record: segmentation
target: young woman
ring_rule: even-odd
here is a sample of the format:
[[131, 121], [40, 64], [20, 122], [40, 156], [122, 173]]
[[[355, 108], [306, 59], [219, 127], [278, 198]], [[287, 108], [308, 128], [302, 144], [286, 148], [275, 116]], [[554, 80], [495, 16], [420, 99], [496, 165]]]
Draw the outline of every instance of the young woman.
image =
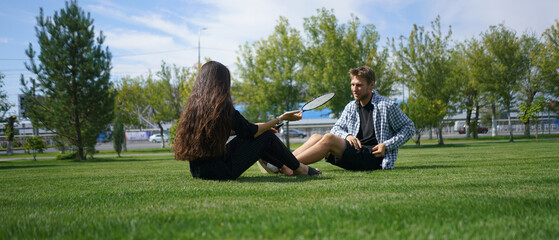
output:
[[[286, 112], [277, 118], [265, 123], [256, 125], [247, 121], [238, 111], [234, 109], [230, 91], [230, 72], [223, 64], [214, 61], [210, 61], [202, 66], [187, 104], [181, 116], [174, 143], [175, 159], [189, 161], [191, 174], [196, 178], [219, 180], [229, 180], [236, 179], [260, 158], [277, 166], [286, 166], [293, 171], [293, 175], [299, 176], [304, 175], [316, 175], [320, 172], [301, 163], [294, 156], [277, 137], [272, 127], [284, 120], [295, 121], [302, 119], [302, 113], [298, 111]], [[237, 136], [226, 144], [230, 134]]]

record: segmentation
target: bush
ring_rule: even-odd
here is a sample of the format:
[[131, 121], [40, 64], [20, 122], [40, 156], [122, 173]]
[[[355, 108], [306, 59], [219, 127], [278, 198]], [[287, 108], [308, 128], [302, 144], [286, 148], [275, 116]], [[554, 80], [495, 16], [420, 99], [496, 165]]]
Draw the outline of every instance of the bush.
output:
[[71, 152], [73, 153], [60, 154], [59, 153], [56, 157], [57, 160], [76, 160], [78, 159], [77, 154], [76, 152]]
[[36, 157], [37, 153], [42, 153], [47, 147], [46, 143], [45, 142], [41, 136], [31, 136], [33, 137], [28, 137], [25, 141], [23, 145], [25, 152], [33, 154], [34, 160], [36, 160]]

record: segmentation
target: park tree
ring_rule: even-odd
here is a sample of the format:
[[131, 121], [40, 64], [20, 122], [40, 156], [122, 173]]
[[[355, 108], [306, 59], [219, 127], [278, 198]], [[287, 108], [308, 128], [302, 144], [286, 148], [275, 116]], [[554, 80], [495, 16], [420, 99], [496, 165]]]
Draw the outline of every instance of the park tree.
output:
[[5, 90], [4, 89], [4, 85], [5, 85], [3, 80], [5, 76], [1, 71], [0, 74], [0, 121], [5, 121], [5, 119], [6, 115], [13, 105], [9, 102], [7, 94]]
[[[236, 81], [233, 90], [235, 101], [246, 104], [246, 112], [250, 120], [255, 121], [269, 120], [269, 116], [278, 116], [284, 112], [298, 109], [301, 102], [304, 101], [304, 90], [306, 85], [301, 74], [301, 59], [303, 52], [303, 46], [299, 32], [290, 26], [288, 20], [281, 16], [275, 28], [274, 33], [267, 38], [256, 42], [250, 45], [248, 43], [241, 47], [241, 57], [237, 59], [237, 67], [241, 81]], [[289, 137], [286, 133], [286, 143], [289, 148]], [[285, 125], [286, 129], [289, 130], [289, 121]]]
[[416, 145], [416, 146], [420, 146], [421, 142], [421, 137], [426, 128], [432, 126], [432, 123], [438, 120], [440, 116], [433, 115], [430, 113], [436, 112], [443, 113], [444, 111], [440, 110], [445, 106], [438, 100], [432, 101], [423, 97], [424, 96], [415, 95], [409, 97], [406, 102], [401, 102], [400, 107], [405, 114], [413, 121], [415, 128], [415, 134], [412, 138]]
[[183, 96], [185, 91], [181, 91], [181, 87], [185, 86], [184, 81], [188, 80], [188, 77], [182, 76], [185, 71], [181, 71], [175, 64], [173, 67], [163, 62], [161, 66], [161, 70], [156, 73], [157, 78], [156, 78], [150, 74], [147, 78], [144, 91], [148, 109], [148, 119], [158, 127], [162, 136], [162, 148], [165, 148], [165, 139], [163, 135], [165, 134], [163, 126], [164, 123], [173, 122], [181, 117], [180, 115], [186, 102], [181, 96]]
[[[520, 80], [519, 99], [524, 107], [522, 111], [524, 116], [532, 116], [527, 111], [533, 110], [531, 107], [535, 99], [538, 94], [543, 94], [546, 86], [546, 80], [542, 72], [543, 66], [540, 64], [546, 60], [538, 59], [544, 57], [543, 52], [543, 45], [538, 37], [533, 33], [525, 33], [520, 37], [521, 47], [521, 51], [523, 63], [524, 75]], [[525, 137], [530, 137], [530, 127], [532, 118], [526, 118], [525, 121], [521, 121], [525, 124], [524, 133]]]
[[541, 74], [545, 82], [545, 91], [546, 93], [559, 98], [559, 20], [556, 20], [554, 24], [544, 32], [543, 37], [543, 47], [540, 58], [538, 58], [539, 63], [538, 64], [541, 68]]
[[38, 153], [43, 153], [43, 152], [47, 147], [46, 143], [45, 142], [41, 136], [29, 136], [31, 137], [27, 137], [23, 145], [25, 152], [32, 154], [34, 161], [36, 161], [36, 157]]
[[[492, 95], [496, 98], [495, 100], [500, 103], [506, 111], [508, 117], [509, 133], [509, 141], [513, 142], [513, 132], [510, 113], [512, 107], [515, 102], [515, 97], [520, 86], [520, 81], [525, 75], [525, 61], [521, 51], [521, 42], [514, 31], [502, 25], [492, 26], [483, 35], [483, 41], [491, 60], [490, 66], [492, 73], [491, 78], [486, 80], [484, 84]], [[492, 111], [495, 111], [495, 101], [492, 101]]]
[[97, 136], [113, 119], [114, 97], [110, 92], [111, 84], [110, 80], [111, 60], [111, 55], [108, 48], [103, 48], [105, 37], [101, 31], [96, 39], [92, 17], [78, 6], [76, 1], [66, 2], [66, 7], [59, 12], [55, 12], [53, 17], [46, 17], [41, 9], [37, 20], [36, 33], [40, 50], [38, 56], [31, 43], [26, 51], [30, 63], [25, 64], [26, 68], [36, 76], [25, 80], [22, 74], [21, 81], [23, 86], [22, 91], [25, 96], [25, 105], [28, 117], [32, 120], [33, 125], [47, 129], [62, 137], [77, 148], [77, 153], [81, 162], [85, 160], [84, 148], [94, 149]]
[[[129, 77], [125, 77], [116, 83], [114, 88], [115, 96], [115, 116], [117, 114], [125, 130], [132, 127], [139, 128], [145, 128], [149, 123], [147, 115], [149, 108], [145, 96], [144, 89], [146, 84], [141, 77], [133, 78]], [[125, 152], [127, 151], [127, 140], [125, 139], [121, 149]]]
[[437, 127], [438, 143], [440, 145], [444, 144], [442, 136], [442, 120], [450, 113], [455, 112], [455, 105], [458, 95], [457, 80], [454, 76], [457, 63], [455, 53], [450, 47], [451, 29], [444, 37], [441, 31], [440, 20], [438, 16], [435, 21], [431, 22], [431, 31], [426, 30], [421, 26], [414, 25], [409, 37], [400, 39], [400, 42], [397, 47], [393, 38], [392, 41], [392, 46], [395, 58], [396, 66], [401, 76], [406, 76], [402, 78], [415, 96], [423, 98], [426, 102], [441, 104], [441, 108], [426, 108], [425, 110], [433, 110], [428, 114], [439, 117], [432, 124]]
[[[454, 75], [458, 80], [459, 82], [457, 86], [459, 89], [461, 102], [460, 103], [461, 107], [466, 110], [466, 122], [465, 120], [467, 138], [473, 135], [474, 138], [478, 138], [477, 124], [480, 119], [480, 109], [487, 96], [484, 93], [481, 83], [485, 79], [489, 79], [491, 74], [489, 66], [490, 60], [483, 45], [479, 40], [472, 38], [457, 46], [457, 58], [458, 64]], [[476, 113], [475, 114], [472, 120], [472, 113]]]
[[[536, 125], [536, 142], [538, 138], [538, 113], [542, 111], [544, 108], [546, 100], [544, 96], [539, 96], [535, 97], [532, 102], [531, 101], [529, 106], [525, 101], [519, 104], [520, 113], [518, 116], [522, 123]], [[533, 119], [535, 121], [529, 121]], [[531, 125], [526, 126], [529, 128], [530, 126]]]
[[323, 9], [318, 9], [316, 15], [304, 19], [304, 27], [307, 39], [303, 56], [303, 73], [308, 85], [307, 92], [313, 96], [332, 91], [338, 95], [325, 105], [331, 110], [334, 116], [339, 116], [347, 103], [353, 99], [349, 90], [350, 86], [349, 69], [365, 65], [371, 67], [375, 72], [376, 78], [375, 89], [381, 95], [391, 95], [393, 80], [390, 75], [387, 49], [381, 50], [378, 47], [380, 36], [373, 24], [361, 25], [359, 18], [354, 16], [345, 24], [339, 24], [332, 10]]
[[[175, 65], [171, 66], [163, 62], [160, 71], [156, 73], [157, 78], [150, 73], [147, 77], [141, 76], [133, 78], [129, 77], [122, 78], [115, 86], [116, 96], [115, 105], [118, 110], [115, 114], [119, 115], [125, 129], [133, 127], [140, 128], [158, 128], [163, 132], [162, 125], [165, 122], [173, 122], [179, 118], [183, 108], [192, 89], [197, 73], [197, 67], [179, 67]], [[170, 116], [158, 124], [158, 118], [162, 119], [164, 114]], [[126, 140], [122, 150], [126, 151]]]

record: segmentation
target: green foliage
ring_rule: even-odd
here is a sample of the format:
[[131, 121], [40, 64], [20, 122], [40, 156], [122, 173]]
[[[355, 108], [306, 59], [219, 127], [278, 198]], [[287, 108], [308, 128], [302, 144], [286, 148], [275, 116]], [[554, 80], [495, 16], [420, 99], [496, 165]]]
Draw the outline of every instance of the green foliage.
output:
[[[171, 84], [171, 74], [170, 67], [163, 62], [161, 67], [161, 71], [157, 72], [159, 79], [155, 79], [150, 75], [147, 79], [146, 89], [144, 89], [148, 107], [148, 114], [147, 116], [150, 122], [154, 123], [159, 127], [161, 135], [165, 132], [162, 126], [163, 122], [171, 122], [179, 118], [183, 105], [181, 105], [182, 101], [179, 95], [178, 86]], [[162, 148], [165, 148], [165, 141], [161, 140]]]
[[27, 137], [23, 145], [26, 152], [31, 153], [33, 156], [35, 162], [36, 160], [37, 153], [43, 153], [43, 152], [47, 147], [46, 143], [45, 142], [41, 136], [30, 136], [32, 137]]
[[142, 77], [134, 78], [124, 77], [116, 85], [113, 91], [116, 92], [115, 100], [117, 112], [122, 122], [125, 127], [135, 126], [137, 128], [143, 128], [147, 125], [145, 116], [147, 112], [148, 108], [147, 100], [145, 96], [145, 82]]
[[125, 140], [125, 133], [124, 128], [119, 115], [116, 115], [116, 117], [113, 123], [113, 131], [112, 135], [113, 139], [113, 147], [119, 158], [122, 150], [122, 146]]
[[[114, 96], [110, 93], [111, 84], [110, 80], [111, 56], [109, 50], [102, 47], [105, 37], [101, 31], [96, 39], [93, 24], [93, 19], [78, 6], [76, 1], [66, 2], [66, 7], [59, 12], [55, 12], [53, 17], [45, 17], [42, 8], [37, 19], [36, 31], [40, 50], [38, 57], [31, 43], [26, 53], [30, 62], [25, 64], [27, 69], [37, 76], [26, 81], [22, 76], [21, 81], [25, 98], [24, 104], [33, 126], [47, 129], [53, 131], [77, 148], [79, 160], [85, 160], [84, 148], [94, 148], [97, 136], [113, 120]], [[39, 60], [38, 64], [35, 59]]]
[[72, 152], [72, 153], [59, 154], [56, 156], [56, 160], [78, 160], [78, 156], [76, 152]]
[[541, 96], [537, 96], [534, 100], [529, 106], [525, 103], [520, 103], [519, 107], [520, 111], [518, 117], [521, 121], [521, 122], [525, 124], [530, 123], [530, 119], [531, 119], [535, 120], [531, 123], [534, 124], [537, 122], [537, 114], [543, 110], [546, 101], [545, 97]]
[[52, 139], [54, 145], [56, 149], [62, 153], [63, 153], [69, 148], [68, 143], [64, 141], [64, 139], [59, 136], [53, 136]]
[[[273, 34], [267, 38], [256, 42], [251, 45], [246, 44], [241, 49], [242, 58], [237, 58], [237, 68], [240, 76], [243, 81], [236, 81], [233, 90], [235, 101], [246, 104], [245, 116], [251, 121], [256, 122], [268, 122], [272, 117], [278, 116], [287, 111], [295, 110], [299, 108], [298, 104], [305, 101], [305, 88], [306, 85], [303, 79], [301, 68], [304, 47], [299, 32], [290, 26], [286, 18], [280, 17]], [[289, 147], [289, 139], [286, 135], [286, 143]], [[289, 123], [287, 123], [285, 128], [289, 129]]]
[[[197, 74], [197, 70], [193, 67], [179, 67], [175, 65], [169, 65], [162, 61], [161, 69], [154, 76], [150, 73], [147, 77], [128, 78], [124, 78], [119, 81], [114, 89], [116, 93], [116, 107], [120, 116], [123, 126], [126, 128], [130, 127], [143, 128], [147, 127], [154, 128], [158, 127], [163, 132], [162, 124], [166, 122], [172, 122], [180, 118], [180, 115], [192, 90]], [[162, 142], [163, 147], [166, 142]]]
[[556, 171], [559, 167], [559, 141], [533, 142], [448, 144], [443, 147], [433, 146], [403, 146], [394, 170], [370, 172], [344, 171], [323, 161], [315, 164], [324, 172], [320, 177], [286, 177], [259, 173], [257, 166], [253, 166], [236, 181], [204, 181], [191, 178], [187, 162], [170, 161], [172, 156], [143, 156], [116, 158], [100, 158], [86, 163], [50, 160], [30, 161], [22, 160], [1, 162], [0, 195], [2, 206], [0, 239], [197, 239], [201, 238], [222, 239], [486, 239], [555, 239], [559, 234], [559, 207], [559, 177]]
[[388, 50], [378, 50], [378, 44], [380, 37], [373, 24], [361, 25], [360, 19], [354, 16], [345, 24], [339, 24], [333, 10], [327, 10], [323, 8], [318, 10], [316, 15], [304, 19], [304, 28], [308, 40], [305, 44], [302, 67], [304, 76], [308, 84], [307, 92], [312, 96], [332, 91], [336, 92], [337, 96], [325, 105], [338, 117], [347, 104], [353, 99], [350, 93], [350, 87], [349, 70], [358, 66], [368, 65], [375, 71], [376, 79], [375, 89], [382, 95], [390, 95], [394, 78], [389, 73]]
[[0, 73], [0, 121], [4, 121], [4, 118], [7, 113], [11, 108], [14, 105], [9, 102], [8, 96], [4, 89], [3, 89], [5, 84], [3, 80], [5, 76], [1, 71]]
[[416, 128], [415, 137], [411, 139], [419, 146], [420, 142], [421, 136], [424, 130], [440, 119], [440, 116], [436, 115], [438, 113], [442, 113], [444, 106], [438, 99], [433, 101], [420, 96], [416, 96], [408, 98], [407, 103], [401, 102], [400, 107], [405, 114], [414, 122], [415, 130]]
[[325, 9], [319, 9], [316, 15], [304, 19], [304, 28], [307, 38], [304, 42], [299, 32], [290, 26], [286, 18], [280, 17], [273, 34], [268, 37], [252, 44], [247, 43], [240, 47], [240, 55], [237, 59], [237, 68], [239, 72], [240, 80], [233, 85], [236, 101], [246, 104], [244, 114], [250, 121], [263, 121], [289, 110], [297, 109], [298, 104], [306, 101], [310, 97], [333, 91], [338, 95], [325, 105], [336, 117], [342, 112], [345, 106], [352, 98], [349, 92], [349, 69], [365, 65], [372, 67], [376, 74], [376, 84], [375, 89], [382, 95], [390, 94], [393, 82], [390, 76], [387, 50], [379, 50], [377, 46], [380, 37], [376, 30], [374, 25], [362, 25], [357, 17], [353, 16], [347, 24], [339, 24], [333, 12]]
[[546, 81], [545, 92], [550, 94], [556, 97], [559, 97], [559, 71], [557, 71], [559, 64], [559, 20], [555, 20], [555, 24], [554, 24], [544, 32], [543, 37], [543, 43], [544, 47], [541, 53], [542, 57], [538, 58], [539, 62], [538, 64], [541, 66], [541, 73]]
[[[482, 36], [484, 44], [486, 47], [491, 60], [490, 68], [492, 74], [490, 78], [485, 80], [483, 84], [487, 87], [488, 92], [494, 96], [498, 102], [500, 102], [510, 117], [510, 111], [515, 100], [516, 93], [520, 87], [519, 81], [525, 76], [526, 68], [526, 56], [522, 54], [520, 40], [512, 29], [507, 28], [502, 24], [498, 26], [492, 26]], [[509, 126], [510, 141], [513, 141], [512, 127]]]
[[179, 119], [178, 119], [174, 121], [173, 122], [171, 128], [169, 130], [169, 142], [170, 144], [174, 144], [175, 137], [177, 132], [179, 123]]
[[[293, 28], [291, 28], [287, 19], [280, 17], [275, 29], [274, 33], [267, 38], [256, 42], [250, 45], [248, 43], [240, 47], [241, 57], [237, 57], [237, 65], [238, 73], [242, 81], [235, 81], [233, 91], [236, 102], [247, 104], [246, 107], [246, 117], [250, 120], [256, 122], [269, 120], [271, 116], [277, 116], [287, 111], [298, 109], [298, 104], [304, 100], [304, 82], [302, 78], [301, 71], [303, 48], [299, 32]], [[250, 114], [254, 112], [259, 114]]]
[[[439, 124], [447, 114], [455, 112], [455, 104], [458, 100], [459, 93], [458, 88], [459, 82], [455, 75], [457, 63], [456, 53], [450, 47], [450, 42], [451, 32], [450, 27], [446, 36], [443, 36], [440, 25], [440, 19], [438, 16], [435, 21], [431, 22], [431, 31], [426, 31], [424, 27], [415, 25], [409, 36], [405, 40], [401, 39], [397, 48], [394, 39], [392, 39], [392, 48], [395, 56], [396, 66], [401, 76], [401, 80], [413, 91], [412, 95], [426, 100], [432, 103], [440, 104], [443, 107], [437, 108], [431, 108], [434, 112], [428, 113], [439, 117], [430, 123], [433, 126], [439, 126], [439, 133], [442, 127]], [[442, 134], [439, 134], [439, 144], [443, 144]]]

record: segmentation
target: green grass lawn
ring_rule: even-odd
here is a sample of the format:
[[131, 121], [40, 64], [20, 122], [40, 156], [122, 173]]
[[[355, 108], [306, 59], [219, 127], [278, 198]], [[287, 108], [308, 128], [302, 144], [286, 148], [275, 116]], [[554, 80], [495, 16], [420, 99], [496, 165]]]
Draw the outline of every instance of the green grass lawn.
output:
[[349, 172], [322, 162], [313, 165], [324, 171], [320, 177], [290, 177], [262, 174], [255, 165], [237, 180], [224, 182], [198, 180], [191, 177], [186, 163], [172, 160], [172, 156], [150, 156], [114, 158], [97, 158], [93, 161], [81, 162], [50, 160], [21, 160], [0, 162], [0, 239], [31, 239], [35, 238], [82, 239], [100, 238], [105, 239], [192, 239], [196, 238], [229, 239], [429, 239], [559, 239], [559, 141], [529, 142], [448, 144], [442, 147], [432, 145], [419, 147], [407, 146], [402, 147], [395, 170], [370, 172]]

